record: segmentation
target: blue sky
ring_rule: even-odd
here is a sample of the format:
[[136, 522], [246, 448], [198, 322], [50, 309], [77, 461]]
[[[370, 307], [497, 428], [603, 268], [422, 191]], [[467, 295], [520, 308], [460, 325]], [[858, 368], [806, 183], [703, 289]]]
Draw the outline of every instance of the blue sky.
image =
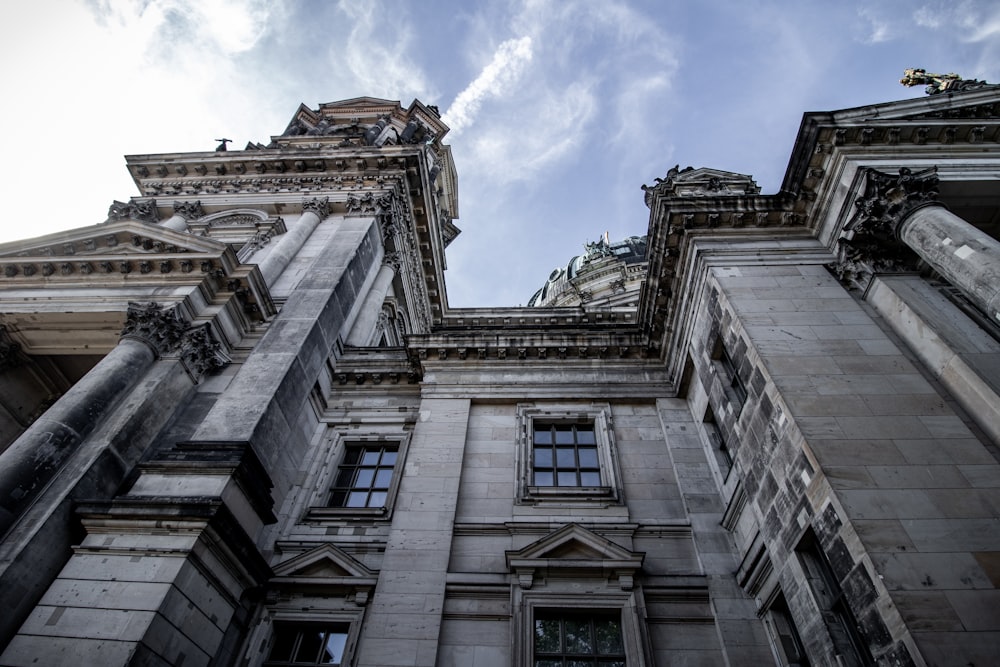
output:
[[677, 163], [752, 174], [767, 194], [778, 190], [803, 111], [837, 109], [924, 95], [897, 83], [904, 69], [912, 66], [1000, 83], [1000, 3], [983, 1], [835, 2], [572, 0], [505, 2], [375, 2], [159, 0], [136, 2], [51, 0], [44, 3], [4, 3], [0, 8], [0, 120], [7, 129], [0, 181], [5, 212], [0, 242], [104, 221], [109, 203], [137, 194], [124, 168], [123, 154], [212, 150], [217, 136], [233, 138], [237, 147], [281, 133], [300, 102], [309, 105], [366, 95], [437, 105], [444, 113], [459, 174], [460, 235], [448, 249], [447, 289], [452, 306], [523, 305], [552, 270], [608, 230], [612, 239], [645, 233], [649, 219], [640, 188]]

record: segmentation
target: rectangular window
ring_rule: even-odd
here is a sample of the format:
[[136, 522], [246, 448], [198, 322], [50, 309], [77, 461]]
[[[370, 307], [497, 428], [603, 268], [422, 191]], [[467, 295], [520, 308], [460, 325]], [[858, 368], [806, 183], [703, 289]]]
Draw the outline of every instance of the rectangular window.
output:
[[534, 425], [532, 454], [533, 460], [533, 485], [540, 487], [601, 487], [601, 478], [598, 452], [593, 424], [536, 424]]
[[398, 456], [398, 447], [395, 443], [389, 444], [372, 443], [360, 445], [348, 445], [343, 461], [339, 467], [330, 493], [329, 506], [334, 507], [359, 508], [385, 508], [393, 476], [393, 472]]
[[274, 641], [268, 660], [264, 663], [265, 667], [279, 667], [309, 665], [341, 665], [350, 627], [346, 624], [322, 625], [303, 625], [282, 623], [275, 625]]
[[599, 614], [569, 613], [553, 610], [537, 610], [534, 621], [533, 658], [534, 667], [625, 667], [626, 657], [623, 641], [620, 615], [612, 613]]

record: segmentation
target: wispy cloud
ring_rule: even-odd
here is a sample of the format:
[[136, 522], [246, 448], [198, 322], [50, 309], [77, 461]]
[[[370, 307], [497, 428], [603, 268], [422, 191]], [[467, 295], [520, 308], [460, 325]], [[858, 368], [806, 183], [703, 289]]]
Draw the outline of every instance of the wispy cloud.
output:
[[483, 102], [487, 99], [504, 94], [521, 76], [527, 64], [532, 58], [532, 39], [527, 36], [516, 39], [510, 39], [500, 44], [492, 59], [475, 80], [466, 87], [456, 98], [445, 114], [443, 119], [453, 132], [457, 134], [471, 123]]

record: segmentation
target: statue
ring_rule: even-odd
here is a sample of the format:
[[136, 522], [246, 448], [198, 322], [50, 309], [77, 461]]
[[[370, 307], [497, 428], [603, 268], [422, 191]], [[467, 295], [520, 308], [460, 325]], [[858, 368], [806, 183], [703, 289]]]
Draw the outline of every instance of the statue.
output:
[[927, 85], [925, 92], [930, 95], [946, 92], [960, 92], [980, 88], [990, 84], [984, 81], [973, 79], [963, 79], [956, 73], [941, 74], [927, 73], [924, 69], [914, 68], [904, 70], [904, 75], [900, 82], [904, 86], [910, 87], [918, 85]]

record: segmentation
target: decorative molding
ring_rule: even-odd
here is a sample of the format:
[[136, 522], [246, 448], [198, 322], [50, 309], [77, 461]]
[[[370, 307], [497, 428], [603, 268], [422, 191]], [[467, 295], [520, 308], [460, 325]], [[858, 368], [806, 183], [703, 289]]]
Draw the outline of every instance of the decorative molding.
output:
[[120, 336], [121, 340], [129, 339], [141, 342], [149, 346], [158, 358], [177, 349], [187, 328], [186, 324], [178, 315], [174, 306], [163, 310], [157, 302], [142, 303], [129, 302], [125, 323]]
[[122, 202], [115, 200], [109, 208], [107, 222], [114, 222], [129, 219], [152, 224], [157, 224], [159, 221], [156, 211], [156, 204], [155, 200], [151, 199], [146, 201], [139, 201], [131, 200], [128, 202]]
[[302, 203], [302, 213], [310, 212], [315, 214], [322, 220], [330, 215], [329, 197], [326, 197], [319, 198], [305, 199]]
[[184, 217], [187, 221], [196, 220], [204, 216], [205, 214], [200, 201], [196, 201], [192, 202], [175, 202], [173, 208], [175, 214]]
[[214, 337], [210, 323], [205, 323], [204, 325], [190, 329], [185, 332], [180, 343], [180, 356], [185, 366], [194, 377], [196, 381], [205, 375], [225, 368], [232, 361], [222, 350], [220, 343]]

